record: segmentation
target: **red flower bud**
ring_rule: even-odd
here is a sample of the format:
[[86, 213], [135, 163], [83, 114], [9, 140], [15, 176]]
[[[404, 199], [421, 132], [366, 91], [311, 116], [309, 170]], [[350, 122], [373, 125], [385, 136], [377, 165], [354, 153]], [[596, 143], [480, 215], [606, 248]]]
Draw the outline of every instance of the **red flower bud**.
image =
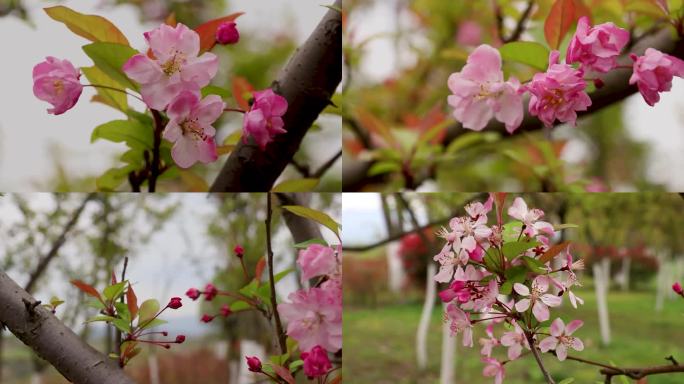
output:
[[168, 333], [169, 332], [165, 331], [160, 332], [162, 333], [162, 335], [166, 337], [167, 335], [168, 337]]
[[220, 314], [224, 317], [228, 317], [232, 312], [229, 306], [230, 305], [224, 304], [220, 309]]
[[684, 296], [684, 291], [681, 284], [678, 282], [677, 282], [672, 285], [672, 287], [673, 291], [678, 294]]
[[233, 250], [237, 257], [243, 257], [244, 253], [244, 248], [240, 245], [236, 245]]
[[193, 300], [193, 301], [199, 298], [201, 294], [201, 293], [198, 289], [194, 288], [190, 288], [186, 293], [186, 297], [187, 296]]
[[204, 314], [201, 319], [202, 322], [207, 323], [211, 322], [214, 318], [215, 317], [207, 314]]
[[240, 37], [239, 32], [236, 26], [236, 22], [223, 22], [218, 28], [216, 34], [216, 41], [220, 44], [226, 45], [230, 44], [234, 44], [238, 42]]
[[594, 79], [594, 84], [597, 89], [599, 89], [603, 87], [604, 86], [604, 82], [599, 78], [595, 78], [597, 79]]
[[184, 342], [186, 338], [184, 335], [178, 335], [175, 342], [179, 344], [180, 344]]
[[174, 297], [170, 299], [170, 301], [167, 306], [172, 309], [177, 309], [183, 306], [181, 301], [182, 299], [179, 297]]
[[206, 285], [204, 292], [205, 298], [207, 301], [211, 301], [218, 294], [218, 290], [217, 289], [213, 284], [210, 283]]
[[249, 371], [254, 372], [262, 372], [262, 366], [261, 362], [259, 358], [255, 356], [246, 356], [247, 363]]

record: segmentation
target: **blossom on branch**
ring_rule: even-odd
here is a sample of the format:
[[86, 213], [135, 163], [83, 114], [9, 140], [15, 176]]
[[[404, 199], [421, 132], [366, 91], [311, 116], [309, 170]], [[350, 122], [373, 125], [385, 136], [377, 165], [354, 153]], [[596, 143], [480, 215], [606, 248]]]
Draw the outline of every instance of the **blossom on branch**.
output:
[[38, 64], [33, 68], [33, 92], [36, 97], [53, 105], [53, 107], [47, 110], [49, 114], [59, 115], [71, 109], [77, 102], [82, 92], [83, 86], [80, 82], [80, 73], [69, 60], [61, 60], [51, 56], [48, 56], [45, 61]]
[[670, 91], [673, 77], [684, 77], [684, 62], [678, 58], [663, 53], [653, 48], [648, 48], [643, 56], [638, 57], [632, 53], [630, 56], [634, 62], [633, 67], [633, 73], [629, 81], [630, 84], [636, 84], [645, 101], [652, 107], [661, 99], [659, 93]]

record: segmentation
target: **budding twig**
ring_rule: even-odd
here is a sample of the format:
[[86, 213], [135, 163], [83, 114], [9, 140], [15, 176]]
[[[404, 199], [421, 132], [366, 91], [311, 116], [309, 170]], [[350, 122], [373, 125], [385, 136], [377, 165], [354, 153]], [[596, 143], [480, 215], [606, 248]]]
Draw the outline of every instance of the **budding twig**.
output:
[[274, 258], [271, 241], [272, 202], [271, 201], [272, 197], [270, 193], [266, 193], [267, 201], [267, 216], [265, 221], [266, 229], [268, 264], [271, 302], [276, 328], [277, 336], [282, 354], [287, 353], [287, 348], [285, 336], [277, 307], [277, 300], [275, 284], [273, 260]]
[[555, 382], [543, 364], [540, 354], [535, 345], [535, 343], [532, 332], [526, 331], [524, 333], [531, 349], [533, 355], [545, 379], [548, 384], [555, 384]]

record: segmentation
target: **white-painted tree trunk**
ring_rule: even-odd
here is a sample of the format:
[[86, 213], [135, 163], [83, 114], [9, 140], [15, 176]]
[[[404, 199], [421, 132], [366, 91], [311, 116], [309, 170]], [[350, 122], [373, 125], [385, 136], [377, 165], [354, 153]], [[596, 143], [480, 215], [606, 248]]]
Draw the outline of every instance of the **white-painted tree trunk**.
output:
[[[241, 340], [240, 345], [241, 355], [240, 362], [246, 361], [246, 356], [257, 356], [263, 361], [268, 361], [265, 349], [261, 344], [251, 340]], [[247, 365], [248, 364], [239, 364], [239, 377], [236, 384], [250, 384], [262, 379], [257, 374], [249, 371]]]
[[150, 381], [150, 384], [160, 384], [159, 365], [157, 356], [155, 352], [151, 352], [148, 358], [148, 365]]
[[387, 247], [388, 277], [389, 288], [390, 292], [400, 294], [404, 285], [406, 276], [401, 258], [399, 254], [400, 244], [399, 242], [391, 242]]
[[42, 373], [34, 373], [31, 375], [30, 384], [42, 384], [43, 382], [43, 377]]
[[457, 344], [457, 335], [451, 336], [451, 330], [448, 322], [444, 322], [442, 328], [442, 356], [441, 360], [440, 383], [443, 384], [453, 384], [455, 381], [455, 363]]
[[427, 338], [431, 316], [434, 306], [436, 295], [436, 288], [437, 284], [434, 280], [434, 276], [436, 275], [436, 266], [434, 263], [430, 262], [427, 269], [427, 279], [425, 300], [416, 336], [416, 343], [417, 363], [420, 370], [427, 368]]
[[617, 279], [622, 291], [628, 291], [629, 289], [630, 281], [631, 259], [630, 257], [623, 257], [621, 266], [620, 275], [619, 273], [620, 278]]
[[608, 309], [607, 304], [607, 297], [610, 275], [610, 259], [605, 258], [600, 262], [594, 263], [593, 268], [595, 287], [597, 302], [601, 340], [603, 345], [609, 345], [611, 340]]

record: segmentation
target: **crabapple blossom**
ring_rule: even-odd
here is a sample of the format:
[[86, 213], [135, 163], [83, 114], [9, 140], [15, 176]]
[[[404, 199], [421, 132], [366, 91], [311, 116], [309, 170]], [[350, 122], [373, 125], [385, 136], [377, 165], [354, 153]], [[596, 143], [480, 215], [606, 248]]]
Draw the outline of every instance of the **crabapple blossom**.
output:
[[287, 331], [288, 335], [299, 342], [300, 350], [307, 351], [318, 345], [331, 352], [336, 352], [342, 348], [342, 307], [341, 292], [335, 289], [312, 288], [308, 290], [301, 290], [291, 293], [288, 298], [291, 302], [278, 305], [278, 311], [283, 319], [288, 322]]
[[588, 17], [584, 16], [579, 19], [576, 31], [568, 47], [566, 55], [566, 62], [569, 64], [579, 62], [584, 69], [605, 73], [617, 67], [617, 63], [616, 59], [622, 49], [628, 43], [630, 36], [628, 31], [618, 27], [611, 22], [605, 23], [591, 27], [589, 23]]
[[523, 346], [529, 348], [529, 345], [527, 341], [523, 331], [517, 323], [514, 323], [514, 327], [513, 331], [505, 332], [502, 336], [499, 343], [503, 346], [508, 347], [507, 355], [509, 360], [515, 360], [520, 357], [522, 352]]
[[550, 316], [549, 307], [555, 307], [560, 305], [562, 300], [560, 297], [550, 294], [546, 294], [549, 286], [549, 277], [542, 275], [535, 278], [532, 284], [532, 290], [523, 284], [517, 283], [514, 284], [514, 289], [520, 296], [524, 297], [515, 304], [515, 309], [519, 312], [526, 312], [532, 305], [532, 312], [536, 319], [541, 322], [548, 320]]
[[559, 51], [552, 51], [549, 58], [549, 66], [546, 72], [535, 74], [527, 89], [530, 93], [529, 110], [530, 114], [539, 118], [548, 128], [552, 127], [555, 120], [576, 125], [577, 111], [585, 111], [593, 103], [585, 91], [586, 84], [583, 78], [584, 74], [583, 70], [574, 68], [567, 64], [559, 64]]
[[462, 340], [463, 346], [473, 347], [473, 340], [472, 325], [469, 314], [460, 309], [453, 302], [447, 306], [447, 316], [450, 321], [450, 329], [453, 334], [463, 333]]
[[[461, 266], [457, 267], [455, 272], [453, 275], [453, 281], [449, 288], [439, 293], [440, 298], [445, 302], [450, 302], [456, 297], [460, 303], [465, 303], [471, 300], [471, 294], [474, 290], [473, 285], [478, 283], [484, 276], [482, 272], [478, 270], [472, 265], [466, 265], [465, 271]], [[434, 280], [439, 281], [436, 276]]]
[[629, 84], [636, 84], [645, 101], [652, 107], [660, 100], [660, 92], [670, 91], [673, 77], [684, 77], [684, 62], [678, 58], [661, 52], [652, 48], [648, 48], [643, 56], [638, 57], [632, 53], [630, 56], [634, 62], [633, 67], [633, 73], [629, 80]]
[[434, 256], [433, 260], [440, 262], [440, 268], [438, 274], [433, 278], [438, 282], [449, 282], [453, 277], [456, 266], [466, 264], [469, 258], [467, 251], [461, 247], [461, 242], [459, 238], [454, 238], [454, 241], [445, 245], [438, 255]]
[[466, 64], [461, 71], [451, 74], [448, 79], [448, 86], [452, 94], [448, 96], [448, 104], [454, 108], [453, 115], [466, 128], [478, 131], [482, 130], [492, 117], [505, 124], [507, 130], [510, 134], [517, 129], [522, 122], [523, 110], [520, 81], [512, 76], [506, 83], [503, 79], [502, 63], [499, 51], [488, 45], [484, 44], [477, 47], [469, 56]]
[[449, 225], [455, 235], [461, 238], [461, 246], [468, 252], [474, 252], [478, 245], [485, 247], [487, 242], [488, 238], [492, 233], [492, 230], [486, 225], [487, 217], [483, 215], [474, 220], [468, 217], [458, 217], [450, 220]]
[[330, 247], [319, 244], [310, 244], [305, 250], [301, 250], [297, 259], [297, 263], [300, 267], [302, 272], [301, 280], [305, 281], [314, 277], [331, 274], [333, 273], [338, 264], [335, 255], [335, 251]]
[[217, 160], [216, 145], [214, 139], [216, 131], [212, 124], [222, 115], [225, 104], [218, 95], [209, 95], [201, 100], [198, 92], [182, 91], [170, 104], [167, 111], [169, 121], [164, 130], [163, 137], [174, 143], [171, 154], [175, 162], [182, 168], [188, 168], [196, 162], [209, 163]]
[[179, 23], [174, 27], [164, 24], [153, 30], [145, 33], [144, 35], [153, 57], [143, 54], [134, 55], [124, 64], [123, 69], [127, 76], [141, 85], [141, 94], [146, 104], [151, 108], [157, 110], [164, 110], [174, 98], [184, 91], [197, 91], [208, 84], [218, 71], [218, 56], [208, 52], [198, 56], [200, 49], [200, 39], [198, 33]]
[[328, 357], [327, 351], [322, 347], [317, 345], [308, 352], [301, 352], [301, 358], [304, 363], [303, 368], [307, 377], [311, 379], [315, 377], [325, 376], [332, 368], [332, 365]]
[[486, 334], [489, 338], [479, 338], [479, 342], [482, 347], [480, 353], [482, 355], [487, 357], [491, 357], [492, 351], [494, 347], [500, 345], [500, 341], [494, 337], [493, 332], [493, 325], [491, 324], [486, 327]]
[[567, 351], [569, 347], [577, 351], [582, 351], [584, 348], [582, 341], [578, 338], [571, 336], [575, 331], [583, 325], [582, 320], [573, 320], [566, 327], [561, 318], [558, 318], [553, 321], [550, 327], [551, 336], [547, 337], [538, 344], [542, 352], [547, 352], [554, 349], [559, 360], [560, 361], [564, 361], [567, 357]]
[[523, 234], [530, 237], [537, 236], [540, 232], [551, 236], [554, 232], [554, 228], [550, 223], [543, 221], [539, 221], [544, 215], [543, 211], [539, 209], [528, 209], [527, 205], [523, 199], [519, 197], [515, 197], [512, 207], [509, 207], [508, 214], [512, 217], [521, 221], [525, 227]]
[[497, 360], [496, 359], [487, 357], [482, 359], [482, 362], [487, 363], [483, 370], [482, 374], [486, 377], [494, 377], [495, 379], [494, 384], [502, 384], [505, 375], [505, 371], [504, 364]]
[[233, 250], [233, 251], [237, 257], [241, 257], [240, 258], [244, 256], [244, 248], [240, 245], [236, 245]]
[[267, 144], [272, 141], [274, 136], [287, 132], [284, 128], [284, 123], [282, 117], [286, 112], [288, 107], [287, 100], [270, 89], [254, 92], [254, 101], [249, 111], [245, 113], [243, 124], [243, 142], [247, 143], [247, 139], [250, 135], [263, 151]]
[[33, 93], [39, 99], [50, 103], [54, 107], [47, 110], [49, 114], [59, 115], [71, 109], [77, 102], [82, 92], [83, 86], [79, 81], [81, 74], [73, 65], [69, 60], [61, 60], [51, 56], [47, 56], [45, 61], [38, 64], [33, 68]]

